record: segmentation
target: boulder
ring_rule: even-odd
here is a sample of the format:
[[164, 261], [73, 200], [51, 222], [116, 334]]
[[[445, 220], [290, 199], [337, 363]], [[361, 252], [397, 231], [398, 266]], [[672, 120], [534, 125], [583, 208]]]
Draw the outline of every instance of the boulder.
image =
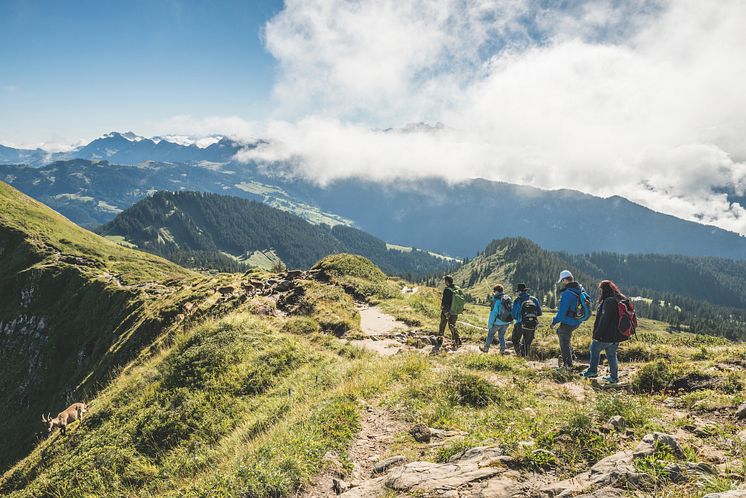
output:
[[384, 472], [390, 468], [398, 464], [406, 461], [406, 457], [398, 455], [383, 460], [377, 463], [373, 469], [373, 474], [379, 474]]
[[294, 287], [294, 282], [291, 280], [287, 280], [287, 279], [281, 281], [275, 285], [274, 290], [277, 292], [286, 292], [290, 290]]
[[618, 432], [623, 432], [626, 428], [626, 422], [623, 417], [619, 415], [615, 415], [610, 418], [608, 422], [610, 426], [614, 428]]
[[410, 431], [410, 433], [417, 442], [424, 443], [429, 443], [432, 437], [432, 430], [423, 424], [416, 424]]
[[746, 498], [746, 490], [732, 490], [724, 492], [712, 493], [706, 495], [702, 498]]
[[738, 419], [746, 419], [746, 402], [743, 402], [737, 409], [735, 414]]
[[721, 382], [718, 377], [714, 377], [697, 372], [692, 372], [684, 376], [674, 380], [668, 388], [673, 391], [679, 391], [688, 392], [707, 389], [712, 389], [718, 386]]
[[[504, 468], [493, 466], [502, 454], [499, 447], [478, 447], [463, 451], [451, 458], [448, 463], [414, 462], [396, 467], [383, 476], [364, 481], [357, 486], [340, 495], [346, 498], [365, 498], [396, 494], [411, 494], [425, 496], [458, 496], [458, 490], [466, 488], [476, 483], [505, 472]], [[500, 496], [498, 495], [486, 495], [482, 496]]]
[[674, 436], [664, 433], [654, 432], [654, 433], [646, 435], [634, 450], [634, 458], [640, 458], [651, 455], [655, 452], [657, 445], [666, 445], [677, 457], [684, 457], [683, 451], [678, 441]]
[[337, 494], [341, 494], [350, 489], [350, 484], [343, 480], [334, 478], [332, 480], [332, 490]]

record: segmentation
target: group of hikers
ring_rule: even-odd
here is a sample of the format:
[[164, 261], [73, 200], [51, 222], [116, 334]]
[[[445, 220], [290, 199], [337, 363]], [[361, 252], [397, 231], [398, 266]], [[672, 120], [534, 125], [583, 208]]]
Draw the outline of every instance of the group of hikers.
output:
[[[637, 320], [632, 303], [611, 280], [603, 280], [598, 285], [599, 297], [593, 329], [593, 337], [590, 347], [590, 365], [581, 375], [586, 378], [597, 378], [601, 352], [605, 352], [609, 368], [609, 375], [603, 378], [606, 382], [615, 383], [619, 382], [617, 351], [620, 343], [630, 338], [637, 326]], [[496, 333], [501, 354], [507, 354], [506, 335], [509, 327], [513, 325], [511, 340], [516, 356], [529, 356], [542, 311], [541, 303], [523, 282], [516, 286], [517, 294], [514, 299], [507, 295], [502, 285], [495, 285], [490, 299], [491, 304], [485, 344], [478, 349], [488, 354]], [[557, 284], [561, 285], [559, 305], [550, 326], [557, 334], [561, 356], [559, 368], [573, 369], [573, 351], [571, 343], [573, 332], [592, 316], [592, 299], [568, 269], [560, 273]], [[442, 347], [446, 324], [450, 329], [454, 350], [463, 345], [457, 329], [458, 315], [464, 310], [465, 298], [462, 290], [454, 285], [453, 277], [449, 275], [444, 278], [446, 286], [443, 292], [441, 303], [441, 317], [436, 344], [433, 349], [434, 354]]]

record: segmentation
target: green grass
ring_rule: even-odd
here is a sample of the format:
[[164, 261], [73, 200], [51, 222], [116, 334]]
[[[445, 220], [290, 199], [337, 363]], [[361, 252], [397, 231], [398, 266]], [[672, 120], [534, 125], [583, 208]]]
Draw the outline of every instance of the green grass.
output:
[[64, 495], [74, 488], [79, 494], [98, 494], [105, 490], [108, 496], [147, 496], [173, 493], [190, 496], [284, 496], [312, 478], [324, 467], [323, 454], [331, 450], [343, 453], [347, 444], [359, 427], [358, 399], [377, 391], [388, 376], [386, 369], [377, 369], [369, 357], [349, 358], [325, 347], [311, 337], [284, 333], [266, 321], [246, 314], [233, 314], [223, 319], [208, 321], [181, 334], [172, 346], [124, 374], [93, 403], [91, 415], [79, 430], [50, 437], [31, 456], [0, 479], [0, 493], [13, 496]]

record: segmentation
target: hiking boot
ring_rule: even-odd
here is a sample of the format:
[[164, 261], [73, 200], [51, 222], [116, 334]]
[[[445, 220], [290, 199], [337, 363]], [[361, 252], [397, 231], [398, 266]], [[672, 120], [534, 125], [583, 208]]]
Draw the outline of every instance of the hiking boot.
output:
[[603, 378], [604, 381], [610, 384], [617, 384], [619, 381], [619, 379], [614, 377], [608, 376], [607, 376]]
[[588, 370], [586, 370], [581, 373], [581, 376], [587, 379], [593, 379], [598, 377], [598, 376], [597, 372], [593, 372]]
[[489, 351], [490, 350], [484, 347], [485, 346], [480, 345], [479, 348], [480, 351], [484, 353], [488, 353]]

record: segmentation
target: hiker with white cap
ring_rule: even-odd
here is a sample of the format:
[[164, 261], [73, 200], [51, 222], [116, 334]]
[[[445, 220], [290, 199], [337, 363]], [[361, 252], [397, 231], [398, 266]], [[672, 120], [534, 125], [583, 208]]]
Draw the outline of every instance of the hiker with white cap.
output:
[[559, 307], [551, 325], [553, 329], [558, 325], [557, 332], [562, 359], [562, 367], [570, 369], [573, 365], [573, 354], [571, 342], [573, 332], [590, 316], [591, 304], [590, 297], [579, 283], [575, 281], [572, 273], [568, 270], [562, 270], [557, 283], [562, 285]]

